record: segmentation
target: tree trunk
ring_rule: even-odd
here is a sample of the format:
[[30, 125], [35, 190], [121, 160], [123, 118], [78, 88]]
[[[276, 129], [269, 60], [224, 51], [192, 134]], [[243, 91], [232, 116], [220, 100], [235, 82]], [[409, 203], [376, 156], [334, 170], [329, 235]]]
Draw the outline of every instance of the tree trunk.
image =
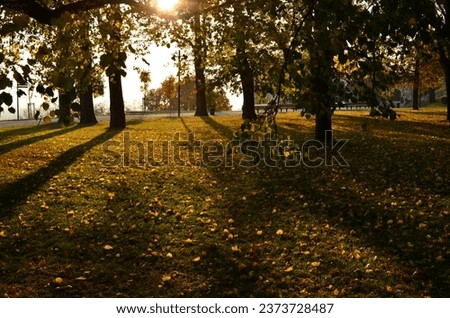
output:
[[113, 76], [112, 75], [109, 79], [110, 103], [110, 129], [122, 129], [126, 127], [126, 122], [124, 102], [122, 88], [122, 84], [120, 71], [116, 71]]
[[71, 114], [70, 106], [72, 99], [69, 93], [67, 93], [61, 90], [59, 90], [58, 104], [59, 106], [59, 116], [58, 121], [61, 125], [66, 126], [70, 125], [72, 121]]
[[413, 109], [415, 110], [419, 110], [420, 98], [420, 62], [418, 58], [416, 58], [415, 65], [414, 75], [413, 86]]
[[80, 119], [80, 124], [86, 125], [90, 125], [97, 124], [98, 122], [95, 115], [94, 109], [94, 105], [92, 87], [93, 86], [89, 85], [86, 92], [82, 93], [82, 94], [80, 98], [81, 114]]
[[196, 107], [195, 116], [208, 116], [207, 106], [206, 91], [205, 65], [204, 65], [206, 56], [205, 51], [206, 49], [204, 41], [204, 36], [202, 33], [202, 23], [200, 15], [196, 14], [194, 18], [193, 30], [195, 39], [194, 48], [194, 60], [195, 74], [196, 96]]
[[208, 116], [207, 106], [206, 93], [206, 83], [204, 69], [201, 57], [195, 57], [195, 74], [196, 96], [196, 109], [195, 116]]
[[448, 96], [449, 94], [448, 95], [450, 88], [450, 58], [441, 55], [440, 61], [442, 66], [443, 66], [445, 77], [446, 88], [447, 94], [447, 116], [446, 120], [450, 122], [450, 104]]
[[255, 95], [254, 77], [253, 72], [248, 59], [244, 51], [238, 48], [237, 52], [238, 62], [238, 69], [241, 81], [243, 93], [243, 99], [242, 116], [244, 120], [249, 120], [256, 119], [257, 117], [255, 109]]
[[428, 91], [429, 99], [429, 103], [435, 103], [436, 101], [436, 96], [435, 89], [431, 88]]
[[315, 139], [319, 141], [324, 142], [327, 140], [331, 140], [332, 128], [332, 118], [328, 114], [320, 112], [320, 113], [316, 114], [315, 129]]

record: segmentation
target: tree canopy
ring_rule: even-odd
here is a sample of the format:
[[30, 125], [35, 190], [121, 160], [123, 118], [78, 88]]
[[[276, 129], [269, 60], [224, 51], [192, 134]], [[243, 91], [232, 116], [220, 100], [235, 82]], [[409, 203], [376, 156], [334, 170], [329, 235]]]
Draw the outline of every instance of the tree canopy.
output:
[[[103, 72], [109, 78], [113, 128], [125, 127], [120, 78], [126, 75], [125, 61], [130, 54], [139, 54], [146, 43], [167, 44], [171, 41], [190, 50], [195, 70], [196, 98], [196, 115], [207, 116], [207, 86], [222, 86], [243, 92], [243, 119], [255, 119], [255, 92], [271, 92], [279, 103], [281, 96], [290, 96], [308, 113], [316, 116], [316, 139], [325, 139], [325, 131], [331, 130], [331, 118], [337, 102], [343, 98], [365, 100], [371, 108], [386, 106], [384, 95], [400, 77], [401, 61], [414, 52], [423, 56], [428, 54], [436, 57], [442, 67], [448, 88], [450, 84], [450, 46], [448, 18], [448, 1], [430, 0], [416, 2], [384, 0], [365, 1], [353, 0], [305, 0], [293, 2], [282, 0], [182, 1], [172, 13], [160, 11], [154, 1], [124, 0], [74, 1], [66, 0], [33, 1], [3, 0], [0, 4], [3, 20], [0, 24], [1, 41], [13, 41], [15, 51], [1, 51], [0, 56], [0, 89], [11, 88], [13, 80], [20, 84], [35, 82], [34, 73], [42, 80], [43, 73], [35, 68], [45, 56], [53, 58], [52, 67], [45, 75], [46, 85], [40, 90], [48, 95], [54, 88], [69, 93], [74, 88], [79, 95], [89, 89], [92, 96], [92, 75]], [[3, 92], [0, 101], [11, 109], [12, 100], [9, 92]], [[23, 45], [25, 38], [31, 39], [26, 43], [35, 45], [34, 51]], [[26, 62], [24, 58], [26, 49], [32, 56]], [[60, 52], [52, 57], [51, 52]]]

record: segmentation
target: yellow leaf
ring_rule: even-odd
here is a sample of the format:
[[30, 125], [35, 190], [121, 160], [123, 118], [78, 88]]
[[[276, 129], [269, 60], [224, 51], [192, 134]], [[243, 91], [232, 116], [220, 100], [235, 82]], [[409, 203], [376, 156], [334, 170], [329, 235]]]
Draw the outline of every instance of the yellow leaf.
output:
[[61, 284], [63, 281], [64, 280], [60, 277], [56, 277], [58, 278], [55, 278], [54, 282], [58, 284]]
[[292, 272], [294, 268], [291, 266], [289, 267], [283, 271], [287, 272]]
[[103, 248], [106, 250], [111, 250], [114, 248], [110, 245], [105, 245]]
[[231, 248], [233, 252], [239, 252], [240, 249], [239, 248], [236, 244], [235, 246], [231, 246], [233, 247]]
[[280, 229], [278, 231], [277, 229], [276, 235], [279, 235], [280, 236], [284, 234], [284, 231]]
[[419, 229], [423, 229], [424, 228], [428, 226], [424, 223], [420, 223], [418, 227]]
[[260, 236], [264, 233], [263, 232], [262, 230], [258, 230], [256, 234], [259, 236]]
[[171, 278], [171, 275], [163, 275], [162, 280], [163, 282], [167, 282], [171, 280], [172, 276]]
[[6, 237], [6, 235], [5, 231], [0, 231], [0, 237]]
[[201, 257], [197, 257], [193, 259], [193, 262], [199, 262], [201, 259]]
[[166, 256], [168, 258], [173, 258], [173, 254], [171, 253], [167, 253]]
[[312, 261], [311, 266], [315, 267], [319, 267], [321, 263], [319, 262], [313, 262]]

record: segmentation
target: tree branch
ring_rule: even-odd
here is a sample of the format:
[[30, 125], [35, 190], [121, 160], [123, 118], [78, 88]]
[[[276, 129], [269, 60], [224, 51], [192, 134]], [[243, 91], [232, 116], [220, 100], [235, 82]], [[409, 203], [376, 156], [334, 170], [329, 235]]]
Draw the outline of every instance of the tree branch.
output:
[[39, 22], [48, 25], [52, 24], [52, 20], [59, 18], [66, 12], [74, 13], [96, 9], [109, 5], [124, 4], [136, 9], [136, 10], [150, 14], [158, 14], [157, 9], [148, 4], [132, 0], [98, 0], [94, 1], [90, 0], [81, 0], [52, 8], [44, 6], [38, 1], [34, 0], [29, 0], [25, 1], [21, 0], [0, 0], [0, 4], [2, 8], [19, 12], [25, 14]]

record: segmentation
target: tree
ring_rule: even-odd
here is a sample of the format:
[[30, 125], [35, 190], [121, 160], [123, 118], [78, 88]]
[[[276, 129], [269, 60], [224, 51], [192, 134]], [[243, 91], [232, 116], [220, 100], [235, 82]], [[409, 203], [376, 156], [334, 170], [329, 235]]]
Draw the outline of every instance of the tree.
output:
[[[380, 5], [388, 15], [392, 15], [392, 12], [401, 12], [402, 16], [398, 16], [397, 23], [392, 25], [391, 33], [397, 32], [418, 42], [423, 47], [434, 52], [439, 56], [439, 60], [445, 75], [445, 82], [448, 93], [450, 86], [450, 1], [446, 0], [434, 0], [412, 1], [402, 0], [398, 1], [384, 0], [380, 0]], [[450, 104], [447, 100], [447, 121], [450, 121]]]
[[253, 0], [243, 3], [239, 2], [231, 3], [228, 9], [214, 12], [214, 52], [212, 59], [216, 67], [212, 69], [214, 80], [220, 86], [227, 85], [233, 92], [238, 93], [242, 92], [243, 97], [242, 114], [244, 120], [251, 120], [256, 118], [255, 105], [255, 94], [260, 93], [276, 95], [278, 82], [283, 61], [283, 50], [288, 42], [289, 32], [280, 32], [280, 25], [286, 21], [285, 12], [277, 11], [277, 7], [284, 1], [269, 1]]
[[180, 21], [173, 21], [169, 26], [170, 30], [170, 34], [174, 41], [181, 47], [191, 50], [194, 61], [194, 65], [196, 92], [196, 105], [195, 116], [208, 116], [206, 94], [207, 86], [205, 73], [207, 66], [208, 49], [210, 44], [210, 32], [211, 18], [204, 9], [209, 5], [211, 1], [205, 1], [195, 0], [189, 3], [190, 5], [180, 9], [180, 15], [186, 17]]
[[126, 121], [122, 85], [122, 76], [126, 76], [126, 63], [127, 55], [123, 47], [124, 43], [122, 38], [123, 20], [121, 9], [118, 7], [111, 7], [104, 10], [101, 15], [99, 21], [99, 26], [104, 42], [105, 53], [101, 57], [100, 62], [105, 71], [108, 78], [110, 103], [110, 129], [121, 129], [126, 127]]

